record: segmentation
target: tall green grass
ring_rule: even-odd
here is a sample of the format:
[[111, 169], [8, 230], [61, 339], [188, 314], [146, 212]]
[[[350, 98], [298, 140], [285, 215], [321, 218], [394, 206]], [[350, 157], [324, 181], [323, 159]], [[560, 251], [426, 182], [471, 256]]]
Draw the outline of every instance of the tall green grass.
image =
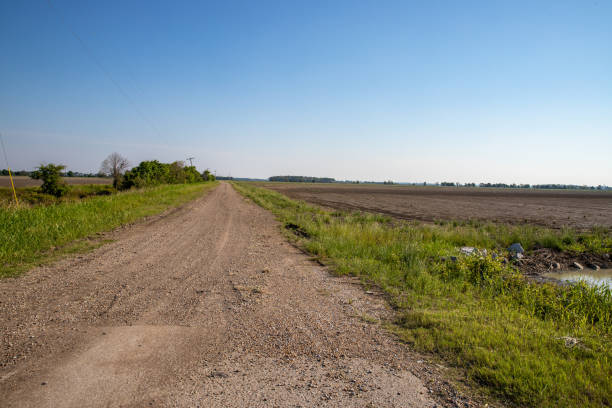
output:
[[[84, 184], [80, 185], [69, 185], [66, 194], [59, 198], [52, 195], [42, 193], [39, 187], [24, 187], [16, 188], [16, 193], [20, 207], [29, 207], [39, 205], [50, 205], [78, 201], [89, 197], [111, 195], [117, 192], [111, 185], [101, 184]], [[11, 188], [0, 187], [0, 208], [15, 208], [16, 206]]]
[[576, 253], [588, 252], [598, 254], [609, 253], [612, 249], [612, 237], [608, 228], [602, 227], [595, 227], [588, 231], [579, 231], [569, 228], [558, 230], [527, 224], [514, 225], [475, 220], [468, 221], [437, 221], [436, 225], [447, 228], [429, 228], [433, 231], [443, 231], [445, 238], [457, 245], [469, 245], [487, 248], [494, 248], [499, 249], [506, 248], [514, 242], [520, 242], [525, 249], [551, 248], [555, 250]]
[[287, 233], [307, 250], [331, 265], [337, 273], [355, 275], [377, 285], [390, 294], [398, 319], [392, 327], [401, 339], [420, 351], [430, 352], [463, 369], [471, 381], [496, 397], [513, 405], [550, 407], [609, 406], [612, 402], [612, 342], [612, 298], [609, 289], [577, 285], [569, 287], [531, 283], [510, 267], [490, 257], [459, 257], [457, 262], [441, 260], [457, 254], [459, 246], [469, 245], [496, 251], [517, 240], [532, 248], [550, 245], [584, 244], [589, 237], [595, 243], [590, 245], [598, 251], [610, 251], [609, 232], [601, 230], [582, 235], [569, 231], [556, 232], [529, 226], [497, 226], [493, 224], [445, 223], [434, 225], [395, 221], [380, 215], [326, 211], [246, 183], [233, 183], [237, 190], [274, 214], [287, 226]]
[[0, 277], [16, 275], [34, 264], [49, 257], [51, 249], [69, 244], [98, 232], [110, 230], [116, 227], [188, 202], [216, 186], [217, 182], [209, 183], [178, 185], [166, 185], [149, 189], [137, 190], [110, 195], [92, 197], [73, 202], [65, 202], [53, 205], [16, 208], [0, 208]]

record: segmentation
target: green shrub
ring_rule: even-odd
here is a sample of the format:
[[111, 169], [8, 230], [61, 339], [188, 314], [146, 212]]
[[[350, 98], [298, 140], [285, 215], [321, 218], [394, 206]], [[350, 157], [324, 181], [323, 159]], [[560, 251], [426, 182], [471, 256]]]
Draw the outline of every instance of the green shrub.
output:
[[208, 170], [210, 169], [206, 169], [202, 174], [202, 177], [204, 181], [215, 181], [216, 179], [214, 175]]
[[458, 258], [456, 261], [448, 261], [444, 264], [442, 276], [446, 281], [455, 281], [459, 280], [466, 281], [474, 285], [487, 285], [491, 283], [502, 275], [506, 269], [498, 259], [494, 259], [490, 256], [478, 257], [480, 256], [466, 256]]
[[67, 193], [68, 189], [60, 174], [61, 172], [67, 166], [61, 165], [47, 164], [49, 165], [41, 165], [31, 174], [31, 178], [35, 179], [39, 179], [43, 181], [43, 183], [40, 189], [42, 193], [52, 195], [56, 197], [60, 197]]
[[140, 188], [165, 184], [179, 184], [201, 182], [203, 177], [197, 171], [195, 166], [185, 166], [182, 161], [177, 161], [169, 164], [160, 162], [156, 160], [144, 161], [124, 174], [121, 185], [121, 189], [125, 190], [134, 187]]

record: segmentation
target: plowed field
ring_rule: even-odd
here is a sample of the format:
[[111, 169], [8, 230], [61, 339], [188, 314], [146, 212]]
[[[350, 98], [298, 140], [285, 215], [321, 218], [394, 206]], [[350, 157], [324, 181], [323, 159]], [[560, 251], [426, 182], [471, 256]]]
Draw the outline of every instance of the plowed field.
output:
[[280, 192], [292, 198], [302, 200], [327, 207], [340, 209], [359, 210], [386, 214], [401, 219], [411, 219], [424, 221], [477, 219], [516, 224], [526, 223], [556, 228], [567, 226], [582, 230], [597, 226], [612, 227], [612, 192], [572, 190], [537, 190], [484, 188], [391, 186], [381, 185], [325, 184], [291, 183], [261, 183], [266, 187]]

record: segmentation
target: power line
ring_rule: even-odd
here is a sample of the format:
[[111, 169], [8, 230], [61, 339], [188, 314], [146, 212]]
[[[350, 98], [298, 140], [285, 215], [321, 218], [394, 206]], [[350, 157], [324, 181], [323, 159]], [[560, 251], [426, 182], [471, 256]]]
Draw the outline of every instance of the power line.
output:
[[1, 132], [0, 134], [0, 144], [1, 144], [4, 155], [5, 160], [9, 174], [11, 185], [14, 195], [14, 199], [17, 206], [19, 205], [14, 184], [12, 175], [4, 143], [3, 138]]
[[104, 66], [99, 58], [98, 59], [89, 46], [85, 42], [76, 32], [50, 0], [46, 0], [49, 7], [59, 18], [60, 20], [71, 34], [79, 43], [85, 52], [109, 80], [117, 89], [118, 91], [138, 113], [141, 117], [153, 130], [156, 135], [161, 138], [161, 133], [150, 118], [146, 116], [136, 103], [123, 88], [119, 83]]

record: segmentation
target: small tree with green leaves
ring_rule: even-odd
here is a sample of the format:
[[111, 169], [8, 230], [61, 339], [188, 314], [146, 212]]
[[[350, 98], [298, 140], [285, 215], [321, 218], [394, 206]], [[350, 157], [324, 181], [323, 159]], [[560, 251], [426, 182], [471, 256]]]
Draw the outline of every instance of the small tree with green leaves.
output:
[[60, 172], [67, 167], [63, 165], [50, 164], [46, 165], [40, 165], [35, 171], [31, 173], [31, 178], [35, 179], [39, 179], [43, 181], [41, 189], [43, 193], [52, 195], [56, 197], [60, 197], [66, 194], [68, 190], [68, 187], [61, 177]]
[[139, 188], [159, 185], [169, 183], [170, 175], [170, 164], [162, 163], [156, 160], [144, 161], [135, 167], [125, 173], [121, 185], [121, 189], [129, 189], [133, 187]]
[[170, 184], [184, 184], [186, 181], [185, 166], [183, 161], [176, 161], [169, 164], [169, 171], [168, 178], [166, 182]]
[[202, 176], [197, 170], [195, 166], [186, 166], [184, 169], [187, 184], [188, 183], [193, 183], [200, 182], [203, 180]]
[[207, 168], [202, 174], [202, 179], [203, 177], [204, 181], [215, 181], [216, 178], [215, 177]]

